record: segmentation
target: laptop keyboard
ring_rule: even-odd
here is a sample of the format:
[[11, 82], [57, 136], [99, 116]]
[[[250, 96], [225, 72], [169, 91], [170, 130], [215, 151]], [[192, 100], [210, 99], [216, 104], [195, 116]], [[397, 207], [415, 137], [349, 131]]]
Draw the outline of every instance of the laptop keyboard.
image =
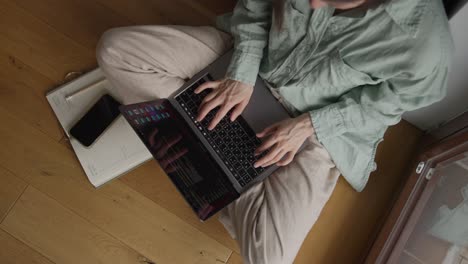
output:
[[208, 131], [208, 126], [214, 117], [217, 109], [211, 111], [202, 122], [196, 121], [200, 104], [203, 99], [211, 90], [206, 90], [199, 94], [194, 93], [195, 88], [207, 81], [202, 78], [175, 98], [176, 100], [184, 110], [217, 153], [226, 166], [232, 173], [242, 187], [246, 186], [250, 182], [264, 171], [263, 167], [255, 168], [253, 165], [257, 159], [261, 158], [264, 154], [257, 157], [254, 156], [255, 149], [259, 147], [261, 142], [256, 136], [254, 131], [250, 127], [241, 115], [232, 123], [229, 118], [231, 113], [228, 113], [212, 131]]

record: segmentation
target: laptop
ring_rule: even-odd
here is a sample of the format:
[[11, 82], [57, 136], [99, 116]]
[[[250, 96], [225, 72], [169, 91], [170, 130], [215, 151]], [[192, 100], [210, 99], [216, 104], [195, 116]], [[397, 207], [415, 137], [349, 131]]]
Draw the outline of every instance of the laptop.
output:
[[241, 116], [234, 122], [229, 121], [230, 113], [210, 132], [207, 127], [215, 115], [217, 109], [210, 112], [202, 122], [196, 122], [199, 106], [203, 98], [209, 93], [210, 89], [205, 90], [200, 94], [195, 94], [194, 90], [204, 82], [220, 79], [224, 77], [232, 55], [230, 51], [189, 80], [181, 88], [168, 98], [121, 106], [120, 111], [166, 173], [200, 220], [204, 221], [235, 200], [245, 191], [254, 184], [264, 179], [277, 169], [275, 165], [264, 168], [254, 168], [253, 164], [261, 157], [254, 157], [254, 151], [262, 143], [255, 135], [270, 125], [290, 117], [288, 113], [272, 94], [261, 78], [257, 79], [251, 100]]

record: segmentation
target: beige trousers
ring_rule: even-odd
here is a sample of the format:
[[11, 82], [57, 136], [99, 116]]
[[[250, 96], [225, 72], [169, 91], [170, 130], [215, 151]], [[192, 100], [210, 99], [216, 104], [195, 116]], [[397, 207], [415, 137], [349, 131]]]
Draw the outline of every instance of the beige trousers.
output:
[[[219, 218], [231, 235], [238, 241], [244, 262], [254, 264], [275, 264], [292, 263], [305, 237], [317, 219], [335, 187], [339, 174], [327, 151], [315, 138], [310, 138], [305, 149], [298, 154], [290, 165], [279, 169], [264, 181], [253, 186], [238, 199], [222, 211]], [[109, 80], [118, 91], [126, 103], [130, 103], [168, 96], [182, 85], [184, 81], [200, 71], [229, 49], [232, 45], [230, 36], [211, 27], [161, 26], [139, 26], [113, 29], [104, 34], [97, 49], [97, 55], [99, 64]]]

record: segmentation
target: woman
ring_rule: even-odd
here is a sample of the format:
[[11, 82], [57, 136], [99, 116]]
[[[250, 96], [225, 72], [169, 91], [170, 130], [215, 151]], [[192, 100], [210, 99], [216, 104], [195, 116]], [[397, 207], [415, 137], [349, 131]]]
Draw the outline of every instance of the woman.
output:
[[[306, 235], [313, 225], [331, 194], [340, 174], [359, 192], [363, 189], [371, 172], [376, 168], [374, 161], [375, 151], [388, 126], [398, 123], [404, 112], [428, 105], [441, 99], [444, 94], [450, 54], [452, 45], [445, 14], [440, 0], [403, 0], [381, 1], [373, 0], [240, 0], [232, 14], [221, 19], [223, 29], [234, 37], [234, 54], [225, 79], [207, 83], [199, 87], [196, 92], [211, 89], [201, 105], [198, 119], [202, 120], [210, 111], [218, 112], [210, 125], [211, 130], [232, 109], [231, 121], [239, 116], [249, 102], [258, 73], [265, 81], [272, 92], [295, 117], [273, 125], [257, 135], [265, 140], [255, 154], [269, 150], [268, 154], [256, 162], [255, 167], [276, 164], [282, 167], [264, 181], [251, 188], [221, 213], [220, 220], [232, 236], [238, 240], [245, 263], [292, 263]], [[187, 80], [229, 49], [231, 45], [231, 36], [212, 27], [158, 26], [142, 26], [109, 30], [103, 37], [98, 48], [98, 61], [106, 75], [127, 103], [168, 96]], [[307, 146], [298, 154], [298, 149], [305, 141]]]

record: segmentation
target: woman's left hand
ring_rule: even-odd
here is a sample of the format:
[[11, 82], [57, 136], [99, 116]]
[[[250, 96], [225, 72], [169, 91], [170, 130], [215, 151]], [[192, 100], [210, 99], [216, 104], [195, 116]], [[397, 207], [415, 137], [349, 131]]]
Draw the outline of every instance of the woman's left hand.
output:
[[298, 117], [285, 120], [268, 127], [261, 132], [257, 134], [257, 137], [262, 138], [267, 138], [255, 152], [255, 155], [259, 155], [268, 149], [268, 153], [254, 164], [255, 167], [266, 167], [275, 164], [279, 166], [284, 166], [290, 163], [306, 139], [315, 133], [311, 119], [308, 113], [305, 113]]

